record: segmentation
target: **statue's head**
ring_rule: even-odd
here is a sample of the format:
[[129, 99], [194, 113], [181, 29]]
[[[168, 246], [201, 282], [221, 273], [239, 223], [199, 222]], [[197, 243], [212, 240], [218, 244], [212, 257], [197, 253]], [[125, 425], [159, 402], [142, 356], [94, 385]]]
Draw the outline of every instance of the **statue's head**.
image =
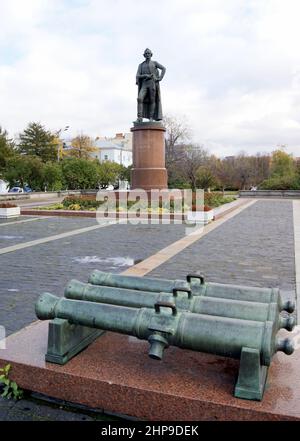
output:
[[146, 48], [144, 52], [144, 54], [143, 54], [146, 59], [150, 59], [152, 56], [153, 55], [150, 49], [148, 48]]

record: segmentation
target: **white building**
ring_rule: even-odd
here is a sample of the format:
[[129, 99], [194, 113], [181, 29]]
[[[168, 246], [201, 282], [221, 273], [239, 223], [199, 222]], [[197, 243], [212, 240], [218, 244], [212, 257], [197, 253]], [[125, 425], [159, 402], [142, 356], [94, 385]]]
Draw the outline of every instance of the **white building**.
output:
[[[117, 133], [113, 138], [105, 137], [97, 137], [95, 140], [93, 145], [96, 149], [96, 151], [91, 153], [91, 157], [97, 158], [100, 162], [105, 161], [112, 161], [125, 166], [126, 168], [132, 164], [132, 133]], [[64, 150], [72, 150], [72, 140], [64, 140]]]
[[98, 149], [92, 155], [100, 161], [112, 161], [125, 166], [126, 168], [132, 164], [132, 133], [125, 134], [119, 133], [113, 138], [101, 137], [95, 139], [95, 147]]

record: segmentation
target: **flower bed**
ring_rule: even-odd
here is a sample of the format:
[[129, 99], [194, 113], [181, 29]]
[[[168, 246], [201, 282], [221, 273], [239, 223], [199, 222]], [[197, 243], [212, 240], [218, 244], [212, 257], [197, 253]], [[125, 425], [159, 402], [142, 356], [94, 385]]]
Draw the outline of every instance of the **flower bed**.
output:
[[17, 206], [17, 205], [9, 203], [0, 203], [0, 218], [7, 218], [16, 217], [20, 216], [20, 207]]
[[[83, 195], [79, 196], [69, 196], [64, 199], [62, 203], [49, 205], [50, 206], [37, 207], [41, 210], [55, 210], [80, 211], [96, 211], [105, 201], [96, 201], [96, 195]], [[179, 210], [175, 211], [176, 205], [172, 199], [169, 201], [161, 201], [157, 206], [152, 206], [146, 202], [139, 202], [137, 206], [142, 213], [163, 214], [171, 213], [169, 214], [180, 213], [180, 206]], [[224, 197], [220, 194], [216, 193], [205, 193], [205, 199], [204, 197], [205, 204], [203, 210], [199, 211], [210, 212], [213, 208], [226, 203], [232, 202], [236, 198], [230, 197]], [[127, 205], [119, 205], [119, 199], [116, 199], [116, 203], [115, 212], [125, 212], [133, 207], [134, 204], [138, 202], [134, 200], [128, 200]], [[186, 213], [190, 211], [190, 207], [182, 203], [182, 212]], [[195, 204], [193, 204], [191, 212], [196, 210]], [[204, 216], [209, 219], [211, 217], [211, 213]], [[112, 211], [113, 207], [109, 207], [109, 211]]]

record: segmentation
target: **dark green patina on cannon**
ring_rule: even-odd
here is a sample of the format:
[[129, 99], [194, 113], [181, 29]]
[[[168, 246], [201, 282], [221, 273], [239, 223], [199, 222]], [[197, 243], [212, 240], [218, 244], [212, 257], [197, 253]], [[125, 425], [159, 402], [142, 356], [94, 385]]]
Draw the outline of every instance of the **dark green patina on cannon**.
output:
[[239, 377], [235, 389], [235, 396], [243, 398], [260, 400], [263, 394], [268, 367], [274, 354], [278, 351], [282, 351], [288, 355], [294, 351], [290, 339], [281, 339], [276, 336], [280, 328], [278, 322], [267, 321], [262, 322], [205, 315], [178, 311], [174, 303], [160, 301], [155, 304], [153, 309], [147, 308], [131, 308], [56, 297], [50, 294], [46, 293], [41, 295], [36, 305], [36, 314], [40, 320], [59, 319], [67, 320], [72, 324], [102, 330], [107, 330], [133, 336], [150, 342], [149, 357], [161, 360], [165, 349], [171, 345], [187, 349], [240, 359]]
[[289, 330], [293, 329], [295, 322], [294, 318], [289, 316], [283, 317], [279, 315], [280, 311], [278, 303], [266, 303], [245, 301], [203, 296], [194, 296], [190, 288], [183, 288], [179, 291], [174, 291], [171, 293], [164, 293], [121, 288], [116, 288], [108, 286], [99, 286], [82, 283], [76, 280], [73, 280], [68, 283], [64, 294], [66, 298], [77, 300], [84, 300], [94, 302], [112, 304], [122, 306], [140, 308], [144, 307], [153, 308], [153, 305], [159, 302], [164, 302], [175, 303], [177, 310], [185, 310], [194, 313], [258, 321], [274, 321], [278, 320], [278, 326]]
[[[65, 298], [59, 298], [47, 293], [41, 295], [36, 305], [36, 315], [42, 320], [50, 320], [46, 360], [53, 363], [64, 364], [107, 330], [133, 336], [148, 341], [150, 345], [149, 356], [156, 359], [162, 359], [164, 350], [171, 345], [187, 349], [240, 359], [239, 374], [234, 393], [236, 397], [255, 400], [262, 400], [269, 365], [274, 354], [278, 351], [282, 351], [288, 355], [293, 352], [292, 340], [279, 338], [277, 334], [280, 329], [293, 330], [295, 319], [287, 314], [295, 309], [292, 301], [282, 301], [279, 290], [212, 283], [206, 283], [202, 275], [198, 273], [188, 275], [186, 280], [174, 280], [141, 278], [94, 271], [87, 285], [73, 279], [65, 288]], [[285, 316], [280, 315], [285, 310]]]
[[160, 279], [130, 276], [108, 273], [96, 270], [90, 275], [89, 280], [90, 284], [153, 292], [162, 292], [169, 293], [190, 290], [194, 296], [202, 296], [222, 298], [226, 299], [265, 303], [277, 303], [280, 311], [294, 312], [295, 304], [292, 300], [283, 301], [278, 288], [264, 288], [243, 286], [228, 284], [212, 283], [210, 282], [206, 283], [203, 275], [197, 273], [189, 274], [186, 281], [182, 280], [176, 280]]

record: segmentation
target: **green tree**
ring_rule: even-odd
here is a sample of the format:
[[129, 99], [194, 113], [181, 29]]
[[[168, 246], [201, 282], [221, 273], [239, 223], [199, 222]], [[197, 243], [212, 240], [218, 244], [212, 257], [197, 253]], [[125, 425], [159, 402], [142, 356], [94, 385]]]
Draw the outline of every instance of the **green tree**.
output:
[[57, 160], [57, 147], [54, 141], [55, 137], [51, 132], [46, 130], [39, 122], [31, 122], [23, 132], [19, 135], [20, 141], [18, 147], [18, 153], [25, 155], [36, 156], [40, 158], [43, 162], [53, 161]]
[[4, 169], [6, 165], [8, 160], [14, 155], [14, 145], [13, 140], [8, 137], [8, 135], [7, 131], [2, 129], [0, 125], [0, 172]]
[[61, 161], [64, 186], [71, 190], [80, 189], [93, 189], [97, 187], [99, 178], [98, 177], [98, 162], [84, 159], [72, 158], [66, 158]]
[[121, 179], [125, 170], [123, 166], [115, 162], [109, 161], [103, 161], [105, 162], [98, 163], [98, 181], [100, 188], [106, 188], [110, 185], [116, 185], [119, 179]]
[[44, 166], [40, 158], [33, 156], [26, 155], [26, 156], [17, 155], [7, 160], [6, 168], [3, 173], [4, 178], [8, 181], [11, 187], [18, 184], [23, 187], [27, 184], [34, 190], [43, 190], [43, 168]]
[[293, 190], [300, 189], [300, 176], [298, 171], [296, 162], [293, 158], [293, 156], [287, 153], [282, 149], [278, 149], [272, 153], [271, 162], [271, 173], [269, 179], [264, 180], [259, 187], [261, 189], [286, 190]]
[[120, 180], [128, 181], [130, 184], [131, 180], [131, 171], [133, 167], [133, 165], [126, 167], [122, 165], [121, 167], [122, 167], [120, 174]]
[[295, 175], [296, 171], [296, 165], [292, 155], [291, 155], [280, 149], [278, 150], [277, 150], [272, 153], [271, 164], [271, 177], [284, 177], [291, 176]]
[[44, 165], [43, 170], [43, 187], [49, 191], [58, 191], [62, 189], [63, 185], [63, 178], [62, 167], [57, 163], [48, 162]]

